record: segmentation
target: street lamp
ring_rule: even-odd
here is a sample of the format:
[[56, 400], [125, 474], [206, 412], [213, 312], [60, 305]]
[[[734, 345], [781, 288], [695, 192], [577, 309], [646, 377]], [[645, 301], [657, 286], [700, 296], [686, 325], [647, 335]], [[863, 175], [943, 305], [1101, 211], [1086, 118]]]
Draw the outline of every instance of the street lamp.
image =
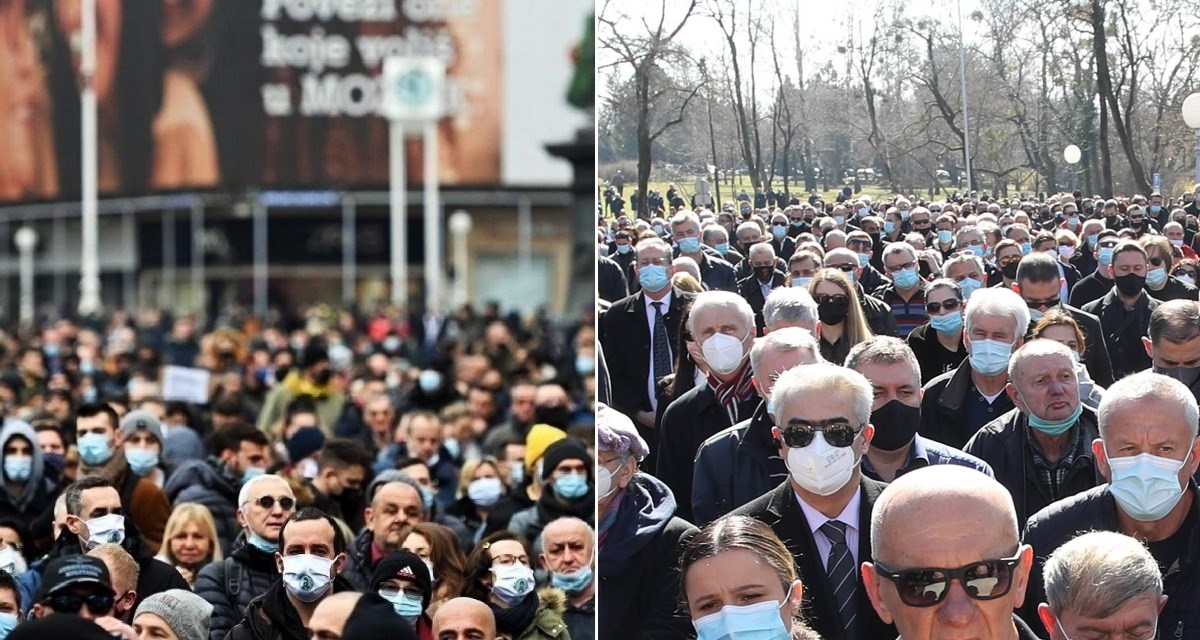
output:
[[472, 226], [472, 217], [465, 211], [459, 210], [449, 215], [448, 224], [454, 240], [454, 282], [455, 306], [466, 305], [468, 296], [467, 276], [469, 264], [469, 236]]
[[1182, 105], [1182, 115], [1185, 122], [1188, 127], [1194, 130], [1196, 143], [1195, 146], [1195, 157], [1196, 161], [1195, 176], [1195, 182], [1200, 184], [1200, 93], [1191, 93], [1184, 101]]
[[1077, 146], [1073, 144], [1068, 146], [1064, 149], [1063, 156], [1065, 161], [1071, 166], [1070, 173], [1070, 187], [1073, 192], [1076, 186], [1076, 170], [1075, 166], [1081, 159], [1081, 149]]
[[34, 319], [34, 275], [33, 254], [39, 239], [36, 231], [30, 227], [25, 226], [18, 229], [13, 237], [19, 253], [19, 273], [20, 289], [19, 316], [21, 324], [31, 324]]

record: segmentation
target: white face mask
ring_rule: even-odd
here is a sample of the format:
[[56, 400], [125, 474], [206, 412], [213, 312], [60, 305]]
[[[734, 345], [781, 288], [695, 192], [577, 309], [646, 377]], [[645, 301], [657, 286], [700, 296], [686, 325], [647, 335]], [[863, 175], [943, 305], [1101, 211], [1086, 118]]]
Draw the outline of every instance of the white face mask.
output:
[[333, 560], [310, 554], [300, 554], [282, 557], [282, 579], [286, 590], [299, 600], [308, 603], [314, 602], [322, 597], [330, 587], [333, 577], [332, 565]]
[[734, 372], [743, 361], [745, 354], [742, 343], [743, 339], [717, 332], [702, 343], [702, 350], [705, 361], [715, 374], [722, 375]]
[[0, 551], [0, 570], [6, 571], [9, 575], [16, 576], [25, 572], [27, 568], [27, 564], [21, 554], [12, 546], [5, 545]]
[[125, 539], [124, 516], [120, 514], [110, 514], [84, 521], [88, 532], [86, 544], [89, 549], [108, 543], [121, 544]]
[[817, 495], [828, 496], [843, 488], [850, 479], [859, 462], [854, 450], [857, 439], [848, 447], [833, 447], [826, 442], [823, 432], [818, 431], [809, 445], [802, 448], [788, 448], [785, 463], [792, 477], [802, 488]]

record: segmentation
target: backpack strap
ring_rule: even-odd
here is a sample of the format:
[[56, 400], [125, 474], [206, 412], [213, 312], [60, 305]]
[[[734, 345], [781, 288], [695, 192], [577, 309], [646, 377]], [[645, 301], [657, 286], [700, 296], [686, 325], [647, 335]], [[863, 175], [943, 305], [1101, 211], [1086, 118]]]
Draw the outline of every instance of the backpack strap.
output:
[[241, 580], [242, 568], [240, 563], [231, 561], [224, 563], [226, 566], [226, 592], [230, 597], [231, 602], [237, 604], [241, 588]]

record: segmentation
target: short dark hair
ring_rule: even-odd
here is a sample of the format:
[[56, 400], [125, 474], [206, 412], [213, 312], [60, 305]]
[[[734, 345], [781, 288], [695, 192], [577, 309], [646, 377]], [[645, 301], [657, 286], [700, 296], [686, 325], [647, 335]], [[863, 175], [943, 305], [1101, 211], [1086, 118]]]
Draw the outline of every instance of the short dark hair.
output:
[[343, 470], [351, 466], [358, 465], [367, 470], [371, 469], [374, 459], [361, 444], [346, 438], [333, 438], [325, 442], [323, 449], [317, 456], [318, 468], [331, 467], [338, 470]]
[[83, 403], [76, 412], [76, 418], [90, 418], [102, 414], [108, 417], [110, 425], [115, 431], [119, 426], [119, 418], [115, 410], [108, 404], [104, 402]]
[[269, 444], [266, 434], [255, 427], [244, 422], [238, 422], [217, 430], [212, 435], [210, 441], [210, 448], [212, 453], [217, 455], [227, 450], [236, 450], [240, 448], [242, 442], [248, 441], [260, 445], [265, 446]]
[[286, 530], [291, 523], [300, 521], [317, 520], [325, 520], [332, 528], [334, 536], [333, 543], [335, 555], [343, 553], [346, 548], [346, 542], [342, 535], [341, 529], [333, 517], [317, 508], [312, 506], [302, 508], [291, 515], [281, 527], [279, 535], [279, 548], [281, 555], [286, 548], [285, 537]]
[[403, 457], [396, 461], [394, 468], [398, 470], [402, 470], [406, 468], [419, 465], [424, 467], [429, 471], [431, 479], [435, 479], [433, 476], [433, 470], [427, 463], [419, 458], [413, 457]]
[[1158, 345], [1163, 340], [1173, 343], [1183, 343], [1200, 335], [1200, 302], [1180, 299], [1164, 302], [1152, 312], [1149, 323], [1149, 335], [1152, 345]]
[[22, 605], [21, 592], [14, 577], [6, 571], [0, 570], [0, 590], [8, 589], [13, 592], [18, 611], [22, 610]]
[[1050, 255], [1040, 252], [1035, 252], [1022, 257], [1018, 264], [1015, 280], [1019, 284], [1023, 282], [1037, 283], [1056, 282], [1061, 279], [1058, 269], [1058, 262]]
[[65, 503], [68, 515], [80, 516], [81, 512], [82, 494], [87, 490], [96, 488], [113, 487], [112, 483], [104, 477], [95, 475], [90, 475], [79, 479], [67, 487], [65, 491]]

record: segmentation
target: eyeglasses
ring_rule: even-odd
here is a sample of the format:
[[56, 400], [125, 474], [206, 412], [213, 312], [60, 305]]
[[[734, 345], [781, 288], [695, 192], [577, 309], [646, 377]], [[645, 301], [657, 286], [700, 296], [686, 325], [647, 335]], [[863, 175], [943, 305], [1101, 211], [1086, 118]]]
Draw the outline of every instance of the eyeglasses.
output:
[[77, 614], [85, 604], [93, 615], [103, 615], [112, 610], [114, 602], [114, 596], [107, 594], [95, 593], [84, 596], [80, 596], [68, 593], [50, 595], [45, 601], [55, 613], [66, 614]]
[[823, 304], [843, 305], [848, 304], [849, 300], [848, 296], [844, 294], [817, 294], [812, 297], [818, 305]]
[[863, 239], [859, 238], [857, 239], [852, 239], [847, 241], [847, 246], [851, 247], [855, 247], [872, 248], [872, 241], [869, 239]]
[[859, 267], [857, 264], [846, 263], [842, 264], [832, 264], [826, 265], [826, 268], [839, 270], [845, 273], [851, 273], [857, 270]]
[[927, 227], [931, 224], [929, 220], [917, 220], [912, 222], [913, 228], [922, 228]]
[[885, 265], [887, 270], [892, 273], [897, 273], [903, 270], [915, 268], [916, 266], [916, 261], [911, 261], [902, 264], [896, 265]]
[[948, 312], [954, 311], [960, 308], [962, 300], [951, 298], [941, 302], [928, 302], [924, 305], [928, 314], [939, 314], [943, 309]]
[[1034, 309], [1049, 308], [1058, 306], [1061, 301], [1060, 297], [1056, 297], [1040, 300], [1027, 300], [1026, 302], [1028, 309]]
[[1000, 258], [997, 262], [998, 266], [1003, 267], [1009, 264], [1020, 262], [1022, 255], [1013, 255], [1011, 256], [1007, 256]]
[[1013, 570], [1020, 560], [1020, 555], [1014, 557], [981, 561], [955, 569], [935, 568], [920, 568], [897, 571], [890, 570], [880, 563], [875, 562], [875, 569], [878, 574], [894, 583], [901, 601], [909, 607], [931, 607], [944, 600], [949, 590], [951, 581], [957, 579], [971, 598], [978, 600], [989, 600], [1001, 597], [1008, 593], [1012, 586]]
[[286, 511], [292, 509], [295, 505], [295, 501], [292, 497], [283, 496], [276, 498], [272, 496], [264, 496], [253, 502], [264, 509], [268, 510], [273, 509], [277, 501], [282, 509]]
[[815, 424], [798, 421], [789, 423], [779, 430], [785, 445], [790, 448], [805, 448], [813, 441], [816, 432], [822, 432], [827, 443], [834, 447], [845, 447], [850, 446], [865, 425], [860, 425], [856, 428], [844, 420], [833, 420]]

